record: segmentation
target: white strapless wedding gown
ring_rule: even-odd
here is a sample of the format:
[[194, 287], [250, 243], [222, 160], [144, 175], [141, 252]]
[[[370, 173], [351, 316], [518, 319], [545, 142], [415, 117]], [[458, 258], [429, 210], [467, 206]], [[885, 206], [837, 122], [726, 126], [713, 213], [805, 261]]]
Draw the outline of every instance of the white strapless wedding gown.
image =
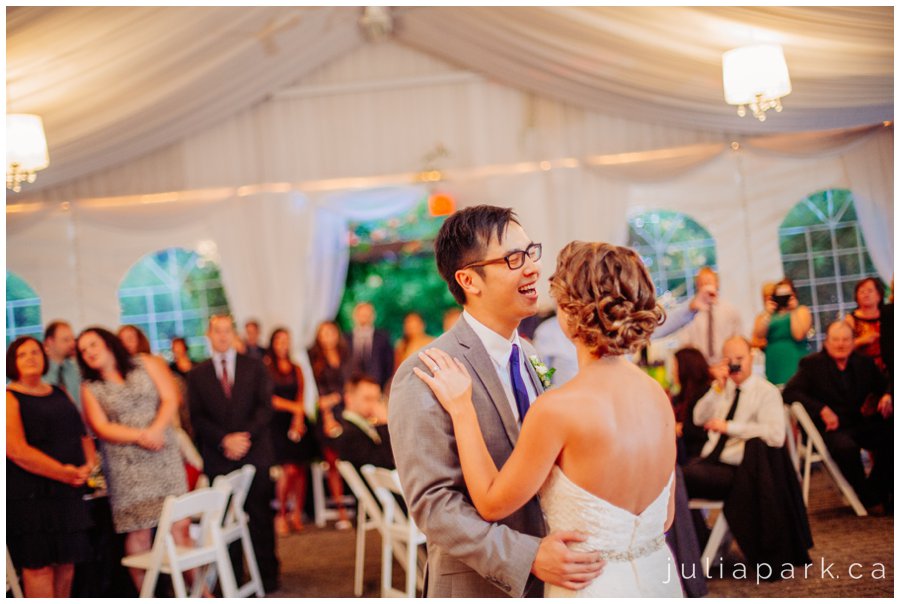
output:
[[585, 532], [590, 537], [584, 542], [571, 544], [572, 550], [587, 551], [600, 551], [607, 562], [601, 575], [582, 591], [572, 591], [546, 583], [545, 597], [683, 597], [674, 559], [665, 541], [664, 530], [672, 479], [655, 500], [640, 515], [635, 515], [596, 496], [573, 483], [558, 466], [554, 465], [540, 493], [540, 503], [550, 531], [564, 530]]

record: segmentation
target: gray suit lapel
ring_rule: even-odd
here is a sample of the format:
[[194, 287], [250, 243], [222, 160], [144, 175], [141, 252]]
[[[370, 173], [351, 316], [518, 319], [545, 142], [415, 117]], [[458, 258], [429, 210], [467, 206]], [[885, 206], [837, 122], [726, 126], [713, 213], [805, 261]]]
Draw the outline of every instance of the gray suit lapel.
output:
[[489, 396], [490, 402], [496, 409], [501, 419], [510, 442], [514, 447], [519, 434], [519, 427], [511, 408], [505, 391], [497, 375], [493, 361], [488, 354], [481, 341], [462, 317], [454, 326], [453, 330], [461, 346], [467, 349], [464, 355], [474, 373], [476, 378], [481, 381]]

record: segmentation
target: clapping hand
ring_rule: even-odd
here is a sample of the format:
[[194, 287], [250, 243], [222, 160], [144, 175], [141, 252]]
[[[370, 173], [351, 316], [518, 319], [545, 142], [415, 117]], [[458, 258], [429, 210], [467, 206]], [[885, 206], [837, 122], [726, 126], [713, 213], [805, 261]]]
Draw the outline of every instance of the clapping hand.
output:
[[431, 348], [419, 353], [419, 357], [433, 375], [416, 367], [412, 369], [414, 373], [429, 386], [444, 409], [452, 416], [456, 415], [472, 407], [472, 380], [465, 366], [457, 359], [451, 357], [445, 352], [436, 348]]

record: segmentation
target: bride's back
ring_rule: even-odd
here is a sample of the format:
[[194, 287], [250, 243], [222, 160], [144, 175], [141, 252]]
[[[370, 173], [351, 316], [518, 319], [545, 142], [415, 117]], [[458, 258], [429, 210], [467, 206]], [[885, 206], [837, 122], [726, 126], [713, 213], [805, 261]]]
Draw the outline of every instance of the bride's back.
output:
[[661, 494], [671, 476], [675, 463], [675, 422], [671, 405], [661, 387], [624, 356], [646, 344], [664, 315], [656, 300], [652, 281], [640, 258], [633, 250], [605, 243], [571, 242], [559, 252], [556, 271], [550, 280], [551, 293], [557, 302], [559, 319], [566, 335], [575, 343], [579, 357], [579, 374], [565, 386], [544, 395], [553, 406], [547, 409], [564, 420], [558, 424], [564, 444], [557, 463], [572, 482], [607, 502], [636, 514], [640, 513]]
[[625, 358], [618, 356], [599, 359], [582, 368], [573, 380], [552, 394], [554, 410], [564, 416], [565, 443], [557, 463], [573, 483], [607, 502], [638, 515], [657, 498], [670, 479], [675, 463], [675, 420], [668, 398], [658, 383]]

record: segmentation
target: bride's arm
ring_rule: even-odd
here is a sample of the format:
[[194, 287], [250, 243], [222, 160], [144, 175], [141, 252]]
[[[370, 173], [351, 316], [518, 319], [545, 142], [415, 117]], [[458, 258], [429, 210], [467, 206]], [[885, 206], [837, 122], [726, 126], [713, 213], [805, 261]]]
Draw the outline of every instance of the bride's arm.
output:
[[554, 393], [544, 394], [531, 406], [512, 454], [499, 472], [485, 443], [471, 399], [471, 380], [464, 365], [440, 350], [430, 349], [422, 357], [428, 367], [439, 367], [433, 376], [414, 368], [415, 373], [431, 387], [439, 401], [450, 415], [455, 433], [461, 466], [471, 499], [480, 515], [487, 520], [498, 520], [506, 517], [527, 503], [538, 491], [548, 475], [563, 446], [565, 429], [563, 420], [553, 408]]

